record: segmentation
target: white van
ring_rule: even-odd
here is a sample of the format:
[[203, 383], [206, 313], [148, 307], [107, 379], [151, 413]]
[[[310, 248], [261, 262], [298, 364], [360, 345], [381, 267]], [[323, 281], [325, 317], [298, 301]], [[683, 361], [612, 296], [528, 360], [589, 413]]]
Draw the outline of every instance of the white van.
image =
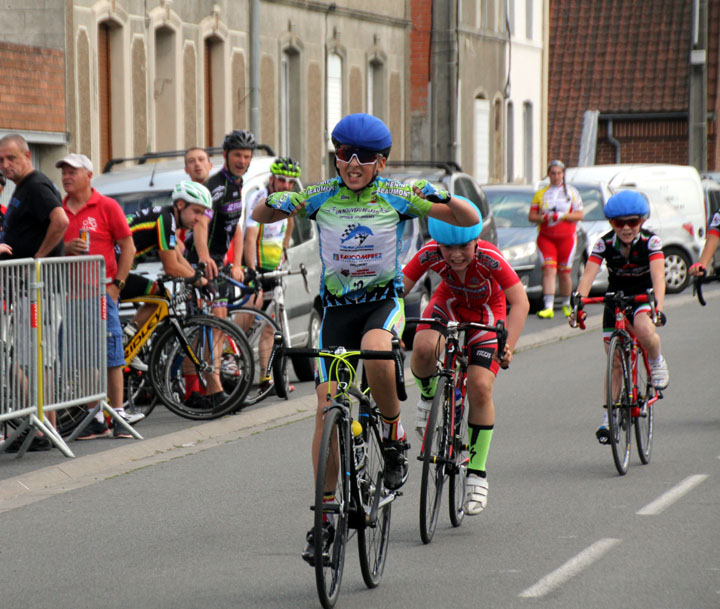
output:
[[701, 250], [706, 236], [707, 221], [703, 187], [699, 174], [695, 168], [690, 166], [663, 164], [617, 164], [570, 168], [566, 172], [566, 181], [569, 183], [585, 181], [604, 181], [614, 192], [626, 188], [649, 189], [660, 192], [665, 201], [672, 205], [685, 220], [692, 223], [692, 232]]

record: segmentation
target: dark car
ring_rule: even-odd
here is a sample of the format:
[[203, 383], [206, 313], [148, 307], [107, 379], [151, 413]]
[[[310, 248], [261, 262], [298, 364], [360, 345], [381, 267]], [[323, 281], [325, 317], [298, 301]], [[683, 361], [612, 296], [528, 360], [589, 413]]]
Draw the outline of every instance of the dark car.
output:
[[[539, 306], [542, 299], [542, 270], [540, 257], [536, 242], [537, 238], [537, 225], [528, 221], [528, 214], [535, 191], [534, 187], [527, 185], [500, 184], [496, 185], [484, 185], [483, 189], [486, 194], [495, 219], [498, 235], [498, 246], [505, 257], [519, 276], [533, 308]], [[572, 269], [573, 287], [575, 287], [584, 270], [587, 259], [587, 237], [580, 223], [577, 223], [577, 243]]]
[[[497, 245], [498, 237], [494, 217], [483, 190], [471, 176], [463, 172], [455, 162], [439, 163], [420, 161], [389, 161], [381, 175], [386, 178], [409, 184], [421, 179], [426, 179], [436, 187], [467, 198], [475, 204], [483, 218], [483, 227], [480, 238]], [[429, 303], [431, 293], [439, 280], [436, 276], [426, 276], [419, 281], [405, 300], [406, 317], [418, 317]], [[412, 254], [419, 250], [429, 238], [426, 218], [421, 218], [419, 224], [421, 237], [410, 249]], [[409, 328], [403, 337], [407, 347], [411, 347], [415, 328]], [[410, 256], [404, 262], [410, 260]]]

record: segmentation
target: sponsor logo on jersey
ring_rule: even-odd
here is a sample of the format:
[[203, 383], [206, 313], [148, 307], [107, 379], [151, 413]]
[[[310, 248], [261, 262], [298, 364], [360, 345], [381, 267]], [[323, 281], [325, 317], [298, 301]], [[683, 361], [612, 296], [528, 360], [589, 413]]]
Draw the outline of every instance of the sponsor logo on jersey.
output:
[[343, 244], [352, 239], [356, 239], [358, 241], [358, 245], [362, 245], [368, 236], [373, 236], [374, 234], [369, 227], [359, 224], [349, 224], [343, 233], [340, 242]]
[[652, 235], [648, 242], [648, 249], [652, 252], [657, 252], [662, 250], [662, 246], [660, 238], [656, 235]]

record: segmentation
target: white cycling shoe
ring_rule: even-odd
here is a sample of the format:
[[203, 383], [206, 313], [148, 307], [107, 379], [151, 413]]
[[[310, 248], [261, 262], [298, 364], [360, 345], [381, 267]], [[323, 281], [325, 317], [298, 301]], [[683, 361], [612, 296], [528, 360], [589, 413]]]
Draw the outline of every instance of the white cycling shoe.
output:
[[650, 364], [651, 372], [651, 378], [653, 386], [657, 389], [662, 390], [666, 388], [669, 384], [669, 373], [666, 361], [662, 355], [661, 355], [657, 361]]
[[417, 404], [415, 427], [416, 433], [420, 440], [423, 440], [426, 426], [432, 406], [432, 398], [427, 400], [421, 396]]
[[488, 497], [488, 480], [479, 476], [471, 473], [467, 478], [466, 485], [466, 493], [464, 505], [464, 510], [466, 514], [471, 516], [479, 514], [484, 510], [487, 505]]

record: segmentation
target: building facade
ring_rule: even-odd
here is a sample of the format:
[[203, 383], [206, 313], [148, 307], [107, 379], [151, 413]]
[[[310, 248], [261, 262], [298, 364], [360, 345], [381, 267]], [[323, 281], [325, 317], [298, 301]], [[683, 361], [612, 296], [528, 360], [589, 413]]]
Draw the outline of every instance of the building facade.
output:
[[[378, 115], [394, 133], [393, 159], [455, 161], [482, 183], [537, 178], [543, 147], [542, 71], [538, 66], [543, 47], [543, 0], [366, 0], [361, 4], [348, 0], [47, 0], [41, 3], [9, 0], [0, 11], [0, 65], [7, 77], [0, 82], [0, 132], [20, 131], [30, 141], [37, 167], [57, 179], [54, 161], [71, 151], [89, 155], [98, 173], [110, 158], [132, 158], [148, 152], [183, 150], [190, 146], [219, 146], [230, 129], [252, 129], [258, 140], [280, 154], [290, 154], [302, 162], [305, 179], [311, 182], [333, 176], [331, 130], [344, 114], [363, 111]], [[512, 54], [508, 24], [513, 14], [518, 24]], [[518, 116], [530, 106], [526, 124]], [[509, 74], [511, 65], [522, 74], [517, 78]]]

